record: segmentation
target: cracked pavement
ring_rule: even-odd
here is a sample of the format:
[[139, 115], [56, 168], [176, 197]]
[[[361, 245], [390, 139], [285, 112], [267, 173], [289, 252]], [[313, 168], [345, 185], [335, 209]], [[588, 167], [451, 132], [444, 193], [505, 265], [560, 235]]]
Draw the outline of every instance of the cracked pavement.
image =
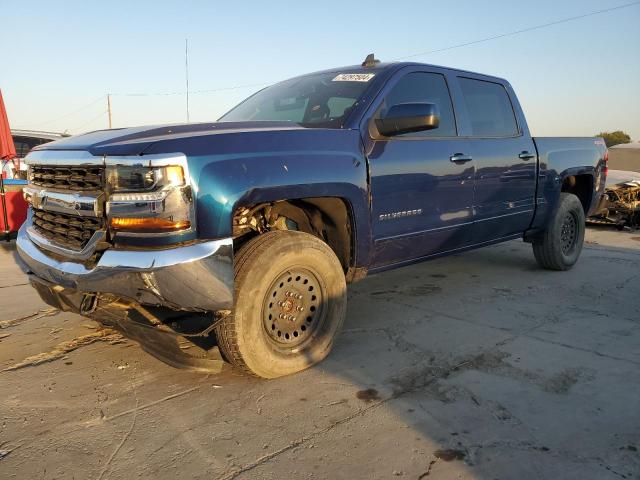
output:
[[538, 270], [529, 245], [515, 241], [375, 275], [349, 288], [349, 307], [344, 329], [329, 359], [316, 367], [291, 377], [269, 381], [245, 377], [228, 367], [218, 374], [205, 375], [173, 369], [145, 353], [135, 343], [99, 329], [93, 321], [68, 313], [50, 314], [14, 263], [12, 247], [0, 246], [0, 478], [128, 479], [133, 478], [280, 479], [285, 478], [348, 479], [640, 479], [640, 234], [589, 227], [584, 251], [578, 265], [568, 273]]

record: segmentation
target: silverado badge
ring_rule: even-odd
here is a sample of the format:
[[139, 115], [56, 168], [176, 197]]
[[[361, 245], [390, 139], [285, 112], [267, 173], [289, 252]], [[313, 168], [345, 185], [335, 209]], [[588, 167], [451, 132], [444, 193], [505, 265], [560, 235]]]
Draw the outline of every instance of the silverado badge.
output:
[[412, 216], [422, 215], [422, 209], [415, 209], [413, 210], [403, 211], [384, 214], [379, 215], [379, 220], [382, 221], [397, 219]]

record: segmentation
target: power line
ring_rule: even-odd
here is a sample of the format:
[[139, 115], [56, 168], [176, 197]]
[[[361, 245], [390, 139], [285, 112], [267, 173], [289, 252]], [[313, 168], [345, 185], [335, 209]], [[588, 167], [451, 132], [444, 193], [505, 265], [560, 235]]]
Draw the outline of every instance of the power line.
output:
[[[261, 83], [249, 84], [202, 90], [190, 90], [188, 94], [197, 94], [210, 93], [233, 90], [256, 87], [268, 85], [275, 82], [263, 82]], [[157, 92], [145, 93], [141, 92], [127, 93], [111, 93], [111, 95], [116, 96], [135, 97], [158, 96], [186, 95], [187, 92], [183, 91], [173, 91], [171, 92]]]
[[228, 87], [224, 87], [213, 89], [201, 90], [193, 91], [190, 93], [198, 94], [205, 93], [209, 93], [233, 90], [248, 88], [252, 88], [257, 87], [269, 85], [275, 83], [275, 81], [271, 81], [269, 82], [265, 82], [250, 84], [241, 85]]
[[68, 113], [62, 115], [54, 119], [41, 123], [37, 124], [38, 128], [52, 123], [58, 122], [56, 121], [66, 118], [82, 111], [99, 102], [104, 100], [104, 95], [101, 96], [87, 104], [83, 106]]
[[396, 58], [394, 61], [404, 59], [416, 57], [450, 50], [486, 42], [511, 36], [536, 30], [552, 26], [577, 20], [634, 6], [640, 4], [640, 1], [630, 3], [592, 12], [585, 14], [569, 17], [555, 21], [542, 24], [514, 31], [488, 37], [467, 42], [433, 50], [420, 52]]
[[[640, 4], [640, 1], [633, 2], [588, 13], [565, 18], [554, 21], [500, 34], [442, 48], [410, 54], [392, 59], [394, 61], [437, 53], [482, 43], [549, 27], [573, 21], [635, 6]], [[202, 90], [191, 91], [189, 92], [181, 91], [150, 93], [117, 93], [112, 95], [136, 97], [153, 96], [164, 96], [213, 93], [217, 92], [265, 86], [276, 82], [263, 82], [253, 84], [241, 85]]]
[[69, 129], [73, 131], [76, 130], [76, 131], [81, 129], [88, 125], [93, 123], [93, 122], [107, 114], [108, 114], [107, 110], [103, 111], [98, 115], [94, 117], [90, 120], [84, 123], [77, 127], [71, 129]]
[[[525, 28], [449, 46], [437, 49], [410, 54], [392, 59], [394, 61], [417, 57], [446, 51], [487, 42], [549, 27], [594, 16], [635, 6], [640, 4], [640, 0], [629, 3], [595, 11]], [[275, 81], [232, 86], [209, 89], [189, 91], [187, 86], [187, 91], [154, 92], [148, 93], [141, 92], [135, 93], [109, 93], [113, 96], [134, 97], [167, 96], [185, 95], [196, 94], [204, 94], [266, 86], [275, 83]], [[100, 101], [104, 101], [104, 95], [85, 105], [73, 111], [43, 123], [39, 124], [39, 126], [47, 125], [68, 117], [86, 109]], [[108, 112], [105, 111], [79, 127], [81, 128], [89, 124]], [[186, 49], [187, 47], [185, 43], [185, 63], [186, 61]], [[189, 68], [186, 63], [185, 68]]]

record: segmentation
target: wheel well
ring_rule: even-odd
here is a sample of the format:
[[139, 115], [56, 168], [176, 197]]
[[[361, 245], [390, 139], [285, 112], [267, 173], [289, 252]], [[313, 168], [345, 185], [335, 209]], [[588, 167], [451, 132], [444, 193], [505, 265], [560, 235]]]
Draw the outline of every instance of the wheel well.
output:
[[312, 197], [290, 200], [284, 200], [239, 207], [234, 211], [233, 220], [234, 249], [238, 249], [247, 241], [257, 235], [274, 230], [296, 230], [311, 234], [319, 238], [329, 245], [342, 264], [345, 273], [349, 272], [354, 260], [353, 229], [353, 221], [350, 208], [347, 202], [340, 198], [330, 197]]
[[566, 177], [563, 181], [561, 189], [562, 192], [571, 193], [577, 196], [582, 204], [585, 215], [588, 212], [591, 204], [593, 192], [593, 176], [586, 174], [582, 175], [571, 175]]

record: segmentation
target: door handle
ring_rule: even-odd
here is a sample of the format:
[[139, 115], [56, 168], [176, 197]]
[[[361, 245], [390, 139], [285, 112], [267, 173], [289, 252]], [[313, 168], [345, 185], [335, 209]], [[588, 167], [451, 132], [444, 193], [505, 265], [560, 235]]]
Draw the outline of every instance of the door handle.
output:
[[529, 160], [533, 158], [535, 158], [536, 155], [528, 152], [529, 151], [522, 151], [518, 156], [520, 159], [525, 160]]
[[454, 163], [465, 163], [471, 161], [472, 161], [472, 157], [468, 155], [462, 154], [464, 153], [456, 153], [450, 157], [450, 161]]

